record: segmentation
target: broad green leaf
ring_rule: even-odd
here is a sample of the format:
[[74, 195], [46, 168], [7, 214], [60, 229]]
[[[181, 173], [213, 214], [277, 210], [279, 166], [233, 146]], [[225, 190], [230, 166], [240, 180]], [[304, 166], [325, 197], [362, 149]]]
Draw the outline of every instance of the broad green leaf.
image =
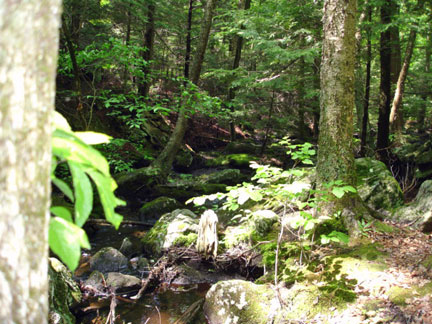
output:
[[262, 200], [263, 199], [263, 195], [260, 192], [256, 191], [249, 191], [249, 195], [250, 199], [251, 199], [256, 202], [258, 202]]
[[238, 204], [240, 205], [243, 205], [250, 197], [249, 193], [245, 190], [241, 190], [239, 194], [238, 200]]
[[93, 191], [91, 183], [88, 177], [84, 171], [78, 163], [70, 161], [68, 163], [72, 176], [74, 191], [75, 195], [75, 224], [80, 227], [82, 227], [88, 218], [91, 212], [93, 205]]
[[345, 186], [342, 188], [346, 191], [353, 192], [351, 193], [356, 193], [357, 191], [354, 187], [350, 186]]
[[125, 202], [119, 199], [114, 195], [114, 191], [117, 187], [116, 183], [110, 176], [106, 176], [96, 170], [92, 169], [85, 169], [86, 173], [89, 174], [92, 179], [96, 185], [104, 211], [105, 217], [117, 230], [123, 218], [123, 217], [115, 212], [115, 208], [118, 206], [125, 205]]
[[50, 208], [50, 212], [56, 216], [61, 218], [69, 222], [71, 222], [73, 223], [72, 215], [70, 211], [66, 208], [61, 206], [54, 206]]
[[329, 237], [335, 238], [340, 242], [344, 242], [342, 243], [348, 244], [349, 242], [349, 236], [347, 234], [337, 231], [332, 231], [329, 235]]
[[54, 111], [53, 122], [52, 121], [54, 128], [59, 129], [66, 131], [71, 131], [71, 128], [67, 121], [61, 114], [56, 111]]
[[345, 190], [343, 188], [339, 187], [335, 187], [332, 189], [332, 193], [338, 198], [342, 198], [344, 196], [345, 192]]
[[84, 230], [72, 223], [65, 220], [65, 219], [59, 217], [55, 217], [50, 219], [49, 232], [49, 244], [52, 251], [67, 265], [70, 270], [75, 270], [78, 265], [80, 257], [80, 247], [89, 249], [90, 247], [87, 236]]
[[75, 135], [85, 143], [89, 145], [94, 145], [98, 144], [109, 143], [112, 138], [112, 137], [102, 133], [92, 132], [74, 132]]
[[72, 190], [67, 183], [62, 180], [57, 178], [53, 175], [52, 175], [51, 179], [54, 184], [68, 197], [71, 202], [74, 202], [74, 196]]
[[52, 143], [53, 154], [65, 160], [76, 162], [86, 166], [90, 166], [98, 170], [104, 174], [110, 176], [108, 163], [101, 153], [90, 146], [86, 144], [73, 134], [62, 130], [56, 129], [53, 134]]

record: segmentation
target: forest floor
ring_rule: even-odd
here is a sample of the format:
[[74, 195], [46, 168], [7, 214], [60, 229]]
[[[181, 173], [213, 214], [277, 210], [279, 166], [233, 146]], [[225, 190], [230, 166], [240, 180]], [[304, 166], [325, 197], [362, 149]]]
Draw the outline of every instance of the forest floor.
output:
[[[425, 260], [431, 260], [432, 248], [432, 235], [428, 235], [404, 225], [391, 224], [399, 230], [391, 233], [368, 232], [371, 241], [378, 243], [381, 251], [389, 255], [385, 260], [388, 269], [357, 284], [356, 291], [358, 297], [356, 301], [343, 311], [324, 320], [331, 323], [369, 324], [388, 323], [413, 323], [432, 324], [432, 288], [424, 297], [414, 294], [396, 305], [389, 296], [396, 287], [400, 287], [402, 292], [407, 291], [413, 287], [423, 287], [432, 281], [432, 265], [424, 266]], [[322, 319], [316, 318], [316, 323], [320, 323]]]

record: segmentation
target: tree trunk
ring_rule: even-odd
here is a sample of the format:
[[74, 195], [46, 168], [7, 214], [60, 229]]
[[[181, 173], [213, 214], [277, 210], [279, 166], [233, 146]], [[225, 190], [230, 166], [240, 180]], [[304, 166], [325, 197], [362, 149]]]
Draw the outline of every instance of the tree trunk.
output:
[[[365, 92], [364, 100], [363, 105], [363, 112], [361, 128], [361, 144], [360, 155], [365, 157], [366, 152], [367, 134], [369, 114], [370, 85], [371, 81], [371, 68], [372, 56], [371, 29], [372, 28], [368, 27], [367, 34], [367, 43], [366, 66]], [[371, 23], [372, 21], [372, 7], [369, 5], [367, 10], [368, 22]]]
[[[232, 70], [234, 71], [239, 68], [240, 64], [241, 57], [243, 45], [243, 37], [238, 35], [236, 37], [234, 49], [234, 58], [232, 66]], [[236, 89], [234, 88], [230, 85], [228, 92], [228, 96], [227, 100], [230, 104], [235, 99], [235, 95]], [[236, 136], [235, 131], [235, 126], [234, 121], [230, 122], [230, 131], [231, 141], [234, 141]], [[242, 5], [244, 10], [248, 10], [250, 8], [251, 4], [251, 0], [240, 0], [240, 5], [241, 7]], [[231, 108], [232, 112], [234, 109], [232, 106]]]
[[[354, 93], [354, 77], [356, 48], [355, 33], [356, 0], [326, 0], [324, 4], [324, 35], [321, 70], [321, 105], [319, 142], [317, 169], [317, 182], [318, 188], [323, 189], [325, 184], [335, 180], [341, 180], [348, 185], [355, 186], [355, 171], [353, 147], [352, 141], [355, 98]], [[320, 213], [331, 216], [336, 212], [352, 207], [352, 198], [346, 195], [341, 199], [332, 199], [320, 202]], [[355, 228], [356, 224], [354, 214], [346, 214], [343, 219], [348, 228]]]
[[401, 137], [403, 126], [403, 121], [402, 100], [404, 92], [406, 78], [408, 74], [408, 70], [415, 45], [417, 31], [413, 29], [410, 32], [408, 41], [405, 53], [404, 61], [400, 72], [392, 105], [390, 116], [390, 122], [392, 129], [395, 133], [397, 137]]
[[[160, 170], [162, 178], [166, 177], [171, 168], [176, 155], [181, 146], [187, 127], [187, 108], [184, 104], [180, 103], [180, 109], [175, 128], [166, 146], [155, 161], [151, 165]], [[204, 15], [205, 20], [202, 25], [199, 42], [197, 49], [197, 53], [192, 64], [191, 80], [194, 84], [198, 84], [201, 70], [207, 45], [213, 17], [213, 11], [217, 0], [208, 0]], [[186, 47], [185, 64], [184, 75], [186, 79], [190, 79], [189, 70], [190, 65], [191, 43], [192, 17], [194, 0], [189, 0], [189, 6]]]
[[[381, 33], [380, 40], [380, 65], [381, 69], [380, 88], [380, 95], [379, 112], [378, 123], [377, 146], [376, 148], [379, 159], [385, 163], [388, 163], [389, 157], [389, 122], [391, 103], [391, 31], [388, 29]], [[386, 0], [381, 7], [381, 20], [382, 24], [391, 24], [391, 8], [392, 0]]]
[[140, 82], [138, 89], [140, 95], [146, 98], [148, 97], [151, 83], [151, 66], [150, 62], [153, 58], [154, 47], [155, 29], [155, 12], [156, 8], [153, 0], [148, 3], [147, 10], [147, 19], [146, 28], [144, 34], [144, 48], [145, 48], [142, 52], [142, 57], [147, 63], [143, 69], [144, 77]]
[[60, 10], [61, 2], [57, 0], [28, 0], [24, 1], [0, 1], [0, 46], [1, 50], [0, 69], [0, 207], [0, 235], [1, 239], [0, 252], [0, 323], [42, 324], [47, 322], [48, 310], [48, 231], [50, 196], [50, 179], [51, 157], [50, 141], [51, 135], [51, 117], [54, 106], [56, 69], [60, 20]]
[[[419, 110], [417, 120], [418, 118], [418, 132], [421, 134], [425, 132], [425, 120], [428, 102], [428, 96], [427, 91], [428, 93], [429, 89], [427, 86], [427, 83], [425, 83], [425, 89], [423, 89], [424, 93], [422, 96], [423, 101], [423, 105], [421, 106]], [[432, 44], [432, 40], [431, 33], [429, 33], [426, 38], [427, 42], [426, 41], [425, 52], [425, 65], [424, 70], [426, 74], [430, 73], [431, 58], [432, 50], [431, 51]]]

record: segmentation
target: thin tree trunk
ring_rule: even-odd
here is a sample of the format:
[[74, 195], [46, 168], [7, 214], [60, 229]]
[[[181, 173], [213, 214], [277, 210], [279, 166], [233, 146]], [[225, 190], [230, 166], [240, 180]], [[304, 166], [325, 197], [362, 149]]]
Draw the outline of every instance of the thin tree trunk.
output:
[[[244, 40], [242, 36], [238, 35], [237, 37], [236, 35], [236, 40], [234, 50], [234, 58], [232, 66], [232, 70], [234, 71], [239, 68], [240, 64], [241, 57], [243, 45], [243, 40]], [[234, 87], [230, 86], [229, 88], [227, 101], [231, 104], [234, 100], [236, 95], [236, 90]], [[234, 141], [236, 136], [235, 130], [235, 126], [234, 122], [230, 122], [230, 131], [231, 141]], [[243, 5], [243, 10], [246, 10], [250, 9], [251, 4], [251, 0], [240, 0], [240, 5], [244, 4]], [[234, 109], [232, 106], [231, 108], [232, 112]], [[243, 25], [241, 28], [244, 29]]]
[[[363, 112], [361, 128], [361, 144], [360, 155], [364, 157], [366, 152], [367, 134], [369, 114], [370, 87], [371, 79], [371, 64], [372, 58], [371, 29], [372, 28], [368, 27], [367, 32], [367, 42], [366, 65], [366, 70], [365, 89], [365, 93], [363, 105]], [[367, 12], [368, 22], [371, 23], [372, 21], [372, 7], [368, 6]]]
[[11, 324], [47, 324], [48, 310], [48, 231], [50, 198], [51, 138], [51, 118], [54, 108], [56, 68], [60, 22], [61, 0], [27, 0], [25, 1], [0, 1], [0, 46], [1, 50], [0, 69], [0, 215], [0, 323]]
[[417, 31], [413, 29], [410, 32], [405, 54], [404, 61], [399, 76], [397, 83], [395, 94], [392, 105], [390, 116], [390, 123], [393, 130], [396, 134], [396, 136], [401, 136], [402, 131], [403, 127], [403, 119], [402, 102], [404, 91], [406, 78], [408, 74], [408, 70], [415, 45]]
[[[128, 47], [130, 43], [131, 29], [132, 7], [132, 2], [130, 2], [126, 13], [127, 19], [126, 26], [125, 45], [127, 47]], [[124, 91], [127, 91], [127, 84], [129, 77], [128, 64], [126, 63], [124, 67], [123, 76], [123, 87]]]
[[145, 98], [147, 98], [149, 93], [151, 82], [151, 63], [150, 63], [153, 58], [154, 47], [155, 27], [155, 13], [156, 9], [155, 4], [153, 0], [148, 3], [147, 10], [147, 18], [146, 29], [144, 35], [144, 48], [145, 48], [142, 52], [142, 57], [145, 62], [147, 62], [143, 69], [144, 77], [140, 82], [138, 89], [139, 90], [139, 94]]
[[62, 17], [62, 25], [61, 29], [63, 33], [68, 51], [71, 60], [72, 66], [72, 70], [74, 77], [74, 87], [77, 94], [77, 111], [81, 111], [83, 109], [82, 102], [82, 94], [81, 75], [79, 67], [76, 59], [75, 46], [78, 44], [74, 44], [71, 33], [65, 21], [64, 17]]
[[[388, 164], [389, 156], [389, 120], [391, 104], [391, 31], [388, 29], [381, 33], [380, 40], [380, 65], [381, 69], [380, 88], [380, 98], [378, 123], [377, 146], [376, 148], [379, 159]], [[381, 20], [382, 24], [391, 24], [391, 10], [392, 0], [385, 0], [381, 7]]]
[[[196, 55], [193, 62], [191, 72], [190, 71], [191, 39], [192, 23], [192, 19], [194, 0], [190, 0], [189, 4], [187, 30], [186, 49], [184, 72], [185, 79], [191, 78], [191, 80], [194, 84], [198, 84], [202, 66], [211, 28], [214, 8], [217, 0], [208, 0], [204, 15], [205, 18], [201, 29], [199, 42]], [[171, 168], [176, 155], [181, 146], [187, 127], [187, 108], [184, 104], [180, 103], [180, 109], [175, 128], [166, 146], [151, 166], [157, 168], [161, 171], [161, 176], [165, 177]], [[184, 86], [187, 86], [186, 81]]]
[[[423, 103], [419, 110], [417, 120], [418, 118], [418, 132], [421, 134], [425, 132], [425, 120], [428, 102], [428, 95], [427, 93], [428, 89], [424, 89], [424, 95], [422, 95]], [[427, 42], [426, 41], [425, 54], [425, 65], [424, 69], [426, 74], [430, 74], [431, 56], [432, 52], [431, 50], [432, 42], [432, 38], [430, 33], [429, 33], [426, 38]], [[424, 84], [427, 85], [427, 83]]]
[[275, 92], [273, 89], [269, 108], [268, 117], [265, 133], [264, 139], [261, 147], [260, 154], [261, 155], [263, 155], [267, 144], [269, 135], [271, 128], [271, 123], [272, 115], [274, 110]]

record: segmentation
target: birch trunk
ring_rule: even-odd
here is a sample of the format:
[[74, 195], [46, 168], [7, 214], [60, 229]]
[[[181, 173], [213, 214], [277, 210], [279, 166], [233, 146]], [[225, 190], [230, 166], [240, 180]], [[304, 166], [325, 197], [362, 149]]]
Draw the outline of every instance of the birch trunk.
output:
[[51, 137], [51, 117], [54, 105], [55, 84], [60, 18], [60, 0], [5, 0], [0, 2], [0, 202], [0, 323], [35, 323], [42, 324], [47, 322], [48, 306], [48, 230], [50, 197]]

